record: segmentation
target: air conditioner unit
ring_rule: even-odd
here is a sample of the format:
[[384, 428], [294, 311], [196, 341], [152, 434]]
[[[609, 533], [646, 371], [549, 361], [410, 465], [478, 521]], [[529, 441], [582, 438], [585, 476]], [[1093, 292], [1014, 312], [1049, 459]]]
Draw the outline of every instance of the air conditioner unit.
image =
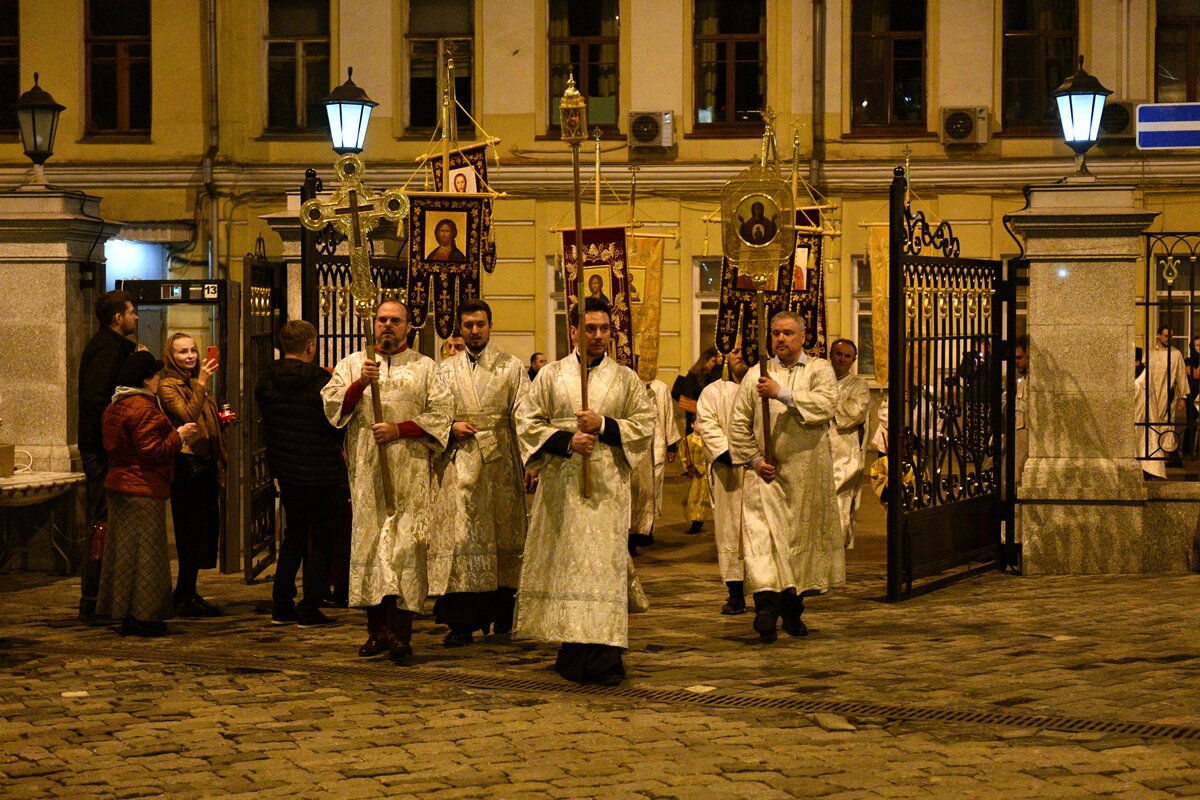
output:
[[675, 145], [674, 136], [674, 116], [672, 111], [655, 111], [653, 112], [630, 112], [628, 116], [628, 146], [631, 152], [652, 153], [661, 153]]
[[1132, 101], [1108, 101], [1103, 110], [1099, 129], [1098, 142], [1132, 141], [1136, 133], [1136, 108], [1139, 103]]
[[941, 112], [941, 123], [939, 134], [941, 143], [945, 145], [982, 145], [988, 143], [990, 136], [990, 130], [987, 107], [942, 107]]

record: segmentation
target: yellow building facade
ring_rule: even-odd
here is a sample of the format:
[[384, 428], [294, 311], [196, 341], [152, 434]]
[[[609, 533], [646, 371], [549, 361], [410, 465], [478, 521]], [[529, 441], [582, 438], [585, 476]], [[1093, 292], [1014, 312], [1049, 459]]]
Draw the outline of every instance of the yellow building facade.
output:
[[[416, 158], [431, 149], [444, 59], [454, 57], [457, 95], [477, 125], [460, 116], [459, 144], [481, 141], [484, 133], [501, 139], [488, 177], [507, 197], [495, 203], [498, 268], [483, 277], [482, 294], [495, 310], [496, 344], [524, 359], [537, 350], [555, 357], [554, 227], [572, 225], [570, 152], [559, 140], [555, 114], [567, 66], [579, 77], [593, 123], [601, 126], [605, 223], [625, 222], [632, 164], [637, 166], [637, 217], [648, 230], [674, 235], [665, 246], [660, 374], [668, 382], [708, 347], [716, 298], [710, 283], [721, 232], [702, 219], [716, 208], [721, 185], [759, 156], [762, 106], [773, 109], [782, 158], [790, 163], [793, 138], [798, 141], [801, 172], [833, 205], [825, 259], [829, 335], [862, 339], [871, 319], [867, 258], [870, 227], [885, 224], [887, 191], [893, 168], [908, 160], [918, 204], [954, 224], [965, 255], [994, 258], [1018, 252], [1001, 219], [1023, 205], [1022, 186], [1055, 180], [1073, 171], [1072, 155], [1042, 103], [1081, 53], [1087, 70], [1113, 91], [1110, 103], [1195, 101], [1200, 10], [1181, 0], [744, 0], [601, 0], [589, 3], [540, 0], [22, 0], [0, 10], [15, 17], [19, 92], [39, 73], [40, 85], [66, 106], [46, 174], [49, 183], [99, 195], [104, 217], [122, 223], [120, 238], [163, 246], [163, 277], [202, 277], [213, 248], [219, 274], [240, 280], [243, 256], [262, 235], [268, 254], [282, 253], [285, 245], [263, 217], [284, 211], [311, 166], [331, 185], [333, 156], [316, 103], [354, 67], [353, 80], [377, 102], [363, 156], [374, 189], [425, 186]], [[1200, 228], [1200, 160], [1189, 151], [1139, 152], [1118, 118], [1088, 159], [1100, 181], [1135, 184], [1142, 205], [1160, 212], [1157, 230]], [[0, 183], [13, 188], [28, 179], [29, 164], [14, 133], [0, 147]], [[631, 114], [649, 115], [661, 124], [669, 112], [674, 132], [644, 145], [631, 138]], [[583, 179], [592, 180], [592, 149], [585, 143]]]

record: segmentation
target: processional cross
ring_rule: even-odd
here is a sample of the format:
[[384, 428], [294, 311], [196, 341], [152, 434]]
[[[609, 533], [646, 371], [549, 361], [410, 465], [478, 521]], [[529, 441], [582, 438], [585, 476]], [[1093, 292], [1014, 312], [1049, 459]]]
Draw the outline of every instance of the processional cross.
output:
[[[364, 169], [361, 159], [351, 153], [340, 157], [334, 164], [340, 185], [330, 200], [310, 199], [301, 206], [301, 222], [308, 230], [319, 231], [331, 224], [350, 241], [351, 292], [366, 341], [366, 359], [375, 360], [374, 318], [379, 293], [371, 275], [368, 235], [383, 219], [398, 221], [407, 217], [409, 209], [408, 198], [400, 190], [389, 190], [376, 194], [365, 188], [361, 182]], [[389, 516], [395, 513], [395, 495], [390, 472], [387, 444], [380, 442], [378, 448], [385, 507]], [[375, 421], [383, 421], [382, 397], [376, 387], [369, 387]]]

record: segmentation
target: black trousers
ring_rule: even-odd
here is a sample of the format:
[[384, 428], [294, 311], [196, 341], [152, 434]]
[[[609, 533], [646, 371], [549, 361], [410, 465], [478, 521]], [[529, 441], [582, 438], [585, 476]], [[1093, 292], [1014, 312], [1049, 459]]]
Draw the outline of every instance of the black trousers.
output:
[[82, 465], [86, 478], [86, 526], [83, 532], [82, 551], [80, 610], [90, 614], [94, 610], [99, 587], [102, 562], [102, 546], [94, 541], [98, 531], [107, 520], [107, 504], [104, 486], [107, 470], [107, 456], [103, 453], [80, 452]]
[[304, 486], [280, 482], [281, 500], [285, 515], [286, 523], [274, 579], [272, 595], [276, 607], [290, 605], [296, 595], [295, 578], [303, 562], [303, 596], [298, 606], [308, 609], [318, 609], [328, 586], [331, 554], [338, 535], [338, 519], [346, 488], [335, 485], [325, 486]]

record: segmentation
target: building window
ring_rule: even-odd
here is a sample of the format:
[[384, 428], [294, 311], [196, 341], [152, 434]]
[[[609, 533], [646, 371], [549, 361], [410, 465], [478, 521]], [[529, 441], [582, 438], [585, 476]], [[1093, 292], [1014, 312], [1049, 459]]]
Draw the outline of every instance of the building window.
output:
[[10, 107], [17, 100], [22, 92], [19, 68], [19, 27], [18, 0], [0, 0], [0, 132], [13, 133], [18, 131], [17, 117]]
[[408, 117], [405, 129], [416, 132], [432, 132], [441, 122], [441, 102], [448, 60], [453, 59], [454, 74], [455, 123], [459, 132], [473, 132], [473, 31], [474, 17], [473, 0], [409, 0], [408, 53]]
[[865, 376], [874, 376], [875, 368], [872, 303], [872, 287], [871, 264], [868, 256], [856, 255], [851, 257], [854, 280], [852, 296], [852, 337], [858, 348], [858, 374]]
[[268, 8], [267, 59], [267, 133], [320, 133], [328, 130], [327, 117], [321, 102], [330, 93], [330, 26], [328, 0], [269, 0]]
[[1077, 38], [1077, 0], [1005, 0], [1003, 6], [1002, 96], [1002, 121], [1005, 132], [1026, 132], [1056, 135], [1060, 129], [1056, 103], [1051, 94], [1076, 68]]
[[702, 351], [715, 345], [720, 298], [723, 263], [722, 256], [693, 257], [693, 266], [695, 286], [694, 323], [695, 336], [693, 342], [692, 362], [698, 360]]
[[1155, 39], [1155, 102], [1197, 102], [1200, 97], [1200, 9], [1193, 0], [1160, 0], [1157, 4], [1157, 23]]
[[925, 130], [925, 58], [926, 0], [855, 0], [852, 9], [851, 92], [852, 103], [851, 118], [853, 129], [892, 128], [902, 131]]
[[619, 67], [619, 15], [618, 0], [550, 0], [548, 36], [549, 54], [549, 117], [553, 128], [559, 126], [559, 105], [567, 84], [569, 73], [573, 72], [578, 90], [588, 101], [587, 115], [589, 126], [616, 128], [618, 120]]
[[695, 98], [695, 125], [761, 127], [761, 113], [766, 99], [766, 0], [696, 0], [694, 26]]
[[87, 133], [92, 134], [149, 134], [151, 125], [150, 5], [148, 0], [88, 0], [86, 7], [85, 45], [87, 85]]

